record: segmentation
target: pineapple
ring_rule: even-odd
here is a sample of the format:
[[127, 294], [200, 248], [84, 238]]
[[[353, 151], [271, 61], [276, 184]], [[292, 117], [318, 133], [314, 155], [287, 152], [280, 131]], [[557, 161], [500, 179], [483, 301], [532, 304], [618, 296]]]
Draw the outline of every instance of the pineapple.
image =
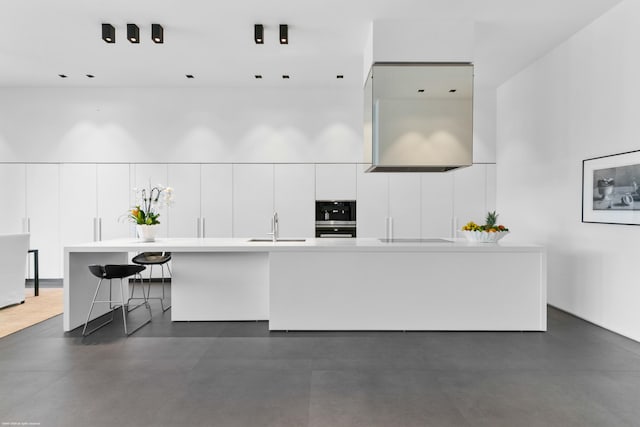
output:
[[498, 215], [495, 210], [492, 212], [488, 212], [486, 217], [485, 224], [486, 229], [489, 230], [493, 228], [496, 228], [496, 226]]

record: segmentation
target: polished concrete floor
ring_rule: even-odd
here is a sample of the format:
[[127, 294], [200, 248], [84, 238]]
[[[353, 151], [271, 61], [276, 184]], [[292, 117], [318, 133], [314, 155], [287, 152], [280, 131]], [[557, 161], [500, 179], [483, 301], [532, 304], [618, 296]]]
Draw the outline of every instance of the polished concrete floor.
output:
[[118, 322], [83, 339], [78, 330], [64, 334], [60, 316], [0, 340], [0, 425], [35, 423], [42, 426], [242, 426], [350, 426], [492, 426], [640, 426], [640, 344], [607, 331], [550, 307], [548, 333], [474, 332], [312, 332], [269, 333], [267, 322], [210, 322], [170, 323], [170, 311], [164, 313], [153, 303], [153, 322], [126, 339]]

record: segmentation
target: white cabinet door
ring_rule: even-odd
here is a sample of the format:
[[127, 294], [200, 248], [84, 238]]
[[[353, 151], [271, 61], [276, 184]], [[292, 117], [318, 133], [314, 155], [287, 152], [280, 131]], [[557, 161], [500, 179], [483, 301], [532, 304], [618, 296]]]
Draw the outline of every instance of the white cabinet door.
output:
[[168, 224], [168, 237], [198, 237], [198, 220], [200, 216], [200, 195], [201, 189], [200, 164], [168, 164], [168, 186], [172, 187], [174, 191], [174, 204], [167, 210]]
[[23, 232], [22, 220], [26, 215], [25, 207], [26, 201], [25, 197], [26, 185], [26, 169], [24, 164], [0, 164], [0, 184], [2, 188], [2, 206], [0, 209], [0, 234], [13, 234]]
[[107, 240], [134, 236], [131, 223], [127, 219], [127, 212], [132, 207], [131, 194], [132, 185], [130, 182], [130, 168], [129, 164], [97, 164], [97, 215], [100, 220], [100, 234], [101, 240]]
[[356, 190], [357, 184], [357, 164], [316, 164], [316, 200], [355, 200], [357, 192]]
[[[147, 193], [151, 190], [150, 189], [159, 185], [168, 186], [167, 164], [134, 164], [133, 167], [132, 187], [139, 189], [146, 189]], [[160, 215], [158, 219], [160, 223], [158, 231], [157, 237], [167, 237], [168, 227], [167, 221], [168, 217], [167, 212], [168, 207], [164, 206], [158, 209]], [[134, 206], [141, 201], [136, 199], [135, 195], [132, 191], [131, 196], [131, 205]], [[136, 235], [134, 230], [132, 235]]]
[[315, 167], [311, 164], [276, 164], [274, 170], [275, 194], [274, 198], [275, 209], [279, 217], [279, 233], [281, 238], [302, 238], [315, 237]]
[[360, 167], [363, 169], [358, 171], [357, 180], [357, 201], [356, 205], [357, 227], [357, 237], [381, 238], [385, 238], [387, 233], [386, 223], [389, 210], [389, 187], [388, 174], [384, 173], [364, 173], [364, 167]]
[[453, 174], [454, 178], [454, 214], [456, 225], [456, 231], [459, 231], [463, 225], [470, 221], [473, 221], [479, 224], [484, 224], [487, 212], [486, 197], [486, 166], [483, 164], [474, 164], [472, 166], [455, 170]]
[[414, 173], [390, 173], [389, 176], [389, 216], [392, 221], [392, 238], [419, 238], [421, 235], [421, 188], [420, 174]]
[[89, 242], [94, 240], [94, 220], [97, 216], [97, 198], [96, 191], [97, 185], [95, 164], [60, 164], [60, 230], [62, 247], [69, 245]]
[[274, 168], [272, 164], [233, 164], [233, 237], [264, 238], [268, 237], [267, 233], [271, 231], [271, 220], [274, 210]]
[[39, 249], [39, 273], [41, 278], [62, 278], [63, 253], [60, 238], [59, 195], [59, 164], [27, 164], [26, 169], [26, 214], [29, 219], [31, 236], [30, 241], [31, 248]]
[[201, 167], [201, 216], [203, 220], [203, 224], [204, 232], [203, 237], [233, 237], [233, 168], [231, 164], [203, 164]]
[[423, 238], [439, 238], [454, 237], [453, 228], [453, 206], [454, 194], [453, 192], [454, 176], [452, 172], [446, 173], [428, 173], [422, 174], [421, 181], [421, 232]]

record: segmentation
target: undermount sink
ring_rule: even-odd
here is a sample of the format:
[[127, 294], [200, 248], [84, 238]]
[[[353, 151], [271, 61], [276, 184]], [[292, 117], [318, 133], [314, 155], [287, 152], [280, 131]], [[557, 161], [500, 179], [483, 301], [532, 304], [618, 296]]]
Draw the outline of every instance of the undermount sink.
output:
[[[274, 243], [283, 242], [304, 242], [307, 240], [305, 239], [277, 239]], [[274, 242], [273, 239], [271, 238], [257, 238], [253, 239], [249, 239], [248, 242]]]

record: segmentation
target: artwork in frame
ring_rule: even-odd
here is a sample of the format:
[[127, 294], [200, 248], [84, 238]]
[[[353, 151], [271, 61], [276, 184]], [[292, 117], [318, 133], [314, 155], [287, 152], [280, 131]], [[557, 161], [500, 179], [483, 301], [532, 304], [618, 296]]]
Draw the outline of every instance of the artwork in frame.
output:
[[582, 222], [633, 225], [640, 225], [640, 150], [616, 154], [583, 160], [583, 167]]

